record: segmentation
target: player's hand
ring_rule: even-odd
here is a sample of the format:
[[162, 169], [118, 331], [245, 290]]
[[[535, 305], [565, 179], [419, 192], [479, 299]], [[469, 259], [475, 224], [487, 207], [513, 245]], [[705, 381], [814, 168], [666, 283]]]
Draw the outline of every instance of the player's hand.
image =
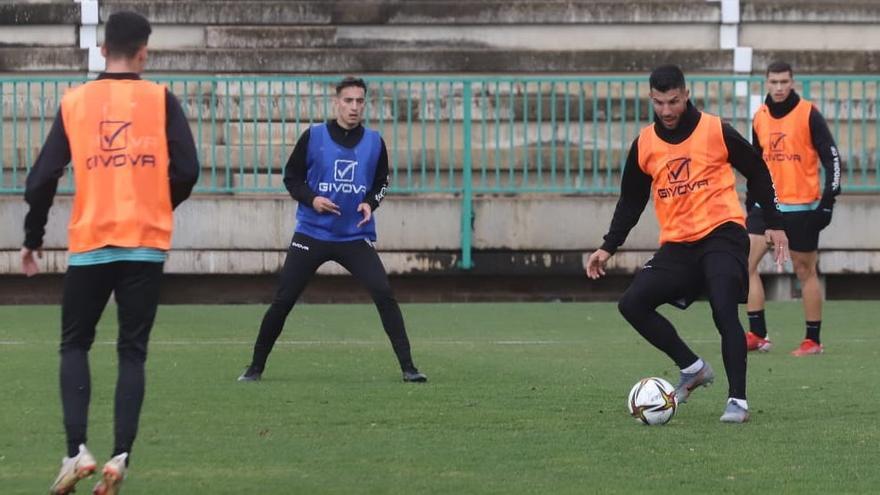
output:
[[27, 277], [31, 277], [37, 274], [40, 270], [34, 255], [36, 254], [36, 258], [42, 258], [42, 250], [40, 249], [32, 250], [23, 246], [20, 251], [22, 270]]
[[774, 257], [777, 267], [777, 272], [781, 273], [783, 269], [783, 265], [789, 258], [788, 240], [784, 230], [767, 229], [765, 232], [765, 236], [768, 246], [772, 247], [774, 251]]
[[588, 277], [595, 280], [605, 275], [605, 265], [612, 254], [602, 249], [598, 249], [590, 255], [587, 261], [586, 268], [586, 272]]
[[313, 208], [319, 213], [331, 213], [337, 215], [341, 215], [341, 213], [338, 206], [329, 199], [325, 197], [320, 196], [316, 196], [312, 202]]
[[358, 229], [364, 225], [369, 222], [372, 216], [372, 210], [371, 206], [367, 203], [360, 203], [358, 206], [357, 211], [362, 213], [363, 218], [357, 225]]

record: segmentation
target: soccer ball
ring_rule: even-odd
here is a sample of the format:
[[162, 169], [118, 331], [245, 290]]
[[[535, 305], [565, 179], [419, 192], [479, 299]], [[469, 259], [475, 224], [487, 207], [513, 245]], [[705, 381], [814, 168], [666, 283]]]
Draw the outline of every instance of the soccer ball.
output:
[[643, 378], [632, 387], [628, 397], [627, 404], [630, 413], [636, 420], [648, 425], [663, 425], [670, 421], [674, 415], [677, 407], [677, 402], [672, 385], [664, 379], [655, 377]]

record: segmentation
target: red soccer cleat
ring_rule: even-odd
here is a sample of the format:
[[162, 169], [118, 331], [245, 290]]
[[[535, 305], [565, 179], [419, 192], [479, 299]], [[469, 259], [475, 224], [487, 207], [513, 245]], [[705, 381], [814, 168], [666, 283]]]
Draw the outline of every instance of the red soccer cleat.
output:
[[820, 344], [810, 339], [804, 339], [798, 348], [791, 352], [792, 355], [800, 357], [802, 356], [815, 355], [822, 354], [825, 348]]
[[768, 352], [772, 347], [772, 343], [769, 338], [763, 338], [754, 333], [750, 331], [746, 333], [747, 350], [751, 351]]

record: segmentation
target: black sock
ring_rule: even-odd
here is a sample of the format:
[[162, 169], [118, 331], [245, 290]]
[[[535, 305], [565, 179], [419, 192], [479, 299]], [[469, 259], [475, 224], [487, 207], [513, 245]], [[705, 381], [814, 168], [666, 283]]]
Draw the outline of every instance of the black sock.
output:
[[749, 311], [747, 312], [749, 323], [750, 331], [762, 338], [766, 338], [767, 334], [765, 315], [765, 310], [760, 310], [758, 311]]
[[806, 321], [806, 338], [812, 340], [818, 344], [821, 343], [819, 337], [821, 325], [821, 320], [817, 321]]
[[88, 359], [88, 351], [81, 348], [70, 348], [61, 352], [60, 379], [62, 402], [67, 443], [67, 449], [68, 457], [75, 457], [79, 452], [79, 445], [87, 442], [88, 411], [90, 400], [90, 373]]

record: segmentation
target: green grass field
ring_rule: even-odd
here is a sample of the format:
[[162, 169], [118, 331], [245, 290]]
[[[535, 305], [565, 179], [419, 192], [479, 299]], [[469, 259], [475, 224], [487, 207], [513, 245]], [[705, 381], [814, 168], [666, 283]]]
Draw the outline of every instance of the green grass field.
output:
[[[666, 427], [643, 427], [627, 415], [624, 401], [631, 385], [643, 376], [660, 375], [675, 383], [678, 371], [622, 320], [613, 304], [416, 304], [403, 306], [417, 363], [431, 380], [425, 385], [403, 383], [373, 307], [364, 305], [307, 305], [296, 308], [260, 383], [242, 384], [234, 381], [248, 361], [263, 306], [162, 306], [151, 342], [146, 400], [130, 474], [123, 491], [128, 494], [195, 494], [440, 493], [444, 494], [723, 493], [876, 493], [880, 484], [880, 421], [880, 368], [878, 362], [880, 307], [876, 302], [829, 302], [825, 310], [825, 356], [796, 359], [787, 354], [803, 338], [800, 303], [771, 304], [767, 313], [776, 350], [766, 355], [750, 355], [749, 389], [752, 423], [726, 426], [718, 421], [726, 396], [726, 380], [721, 373], [715, 386], [697, 391]], [[57, 471], [64, 447], [57, 379], [59, 310], [55, 307], [5, 307], [0, 307], [0, 369], [3, 379], [0, 401], [0, 494], [44, 493]], [[103, 463], [112, 448], [112, 397], [115, 380], [115, 311], [106, 311], [92, 355], [93, 390], [89, 446]], [[665, 310], [695, 350], [721, 371], [720, 345], [705, 303], [686, 311]], [[80, 493], [89, 493], [94, 480], [81, 483]]]

